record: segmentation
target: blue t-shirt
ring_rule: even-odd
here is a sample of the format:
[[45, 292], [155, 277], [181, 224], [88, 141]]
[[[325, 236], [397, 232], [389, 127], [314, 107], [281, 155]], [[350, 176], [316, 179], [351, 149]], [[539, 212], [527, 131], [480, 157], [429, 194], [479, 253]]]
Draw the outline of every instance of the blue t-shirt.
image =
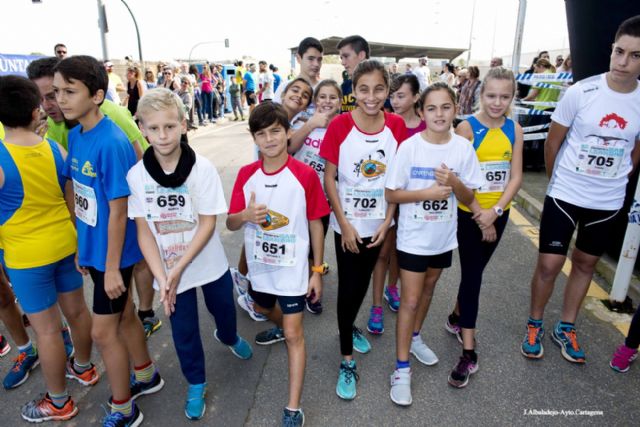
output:
[[[130, 192], [126, 179], [127, 172], [136, 162], [136, 155], [124, 132], [110, 119], [105, 116], [94, 128], [86, 132], [82, 132], [82, 126], [77, 126], [68, 132], [69, 150], [63, 171], [63, 175], [74, 182], [75, 204], [79, 262], [81, 266], [93, 267], [100, 271], [105, 271], [108, 243], [108, 225], [110, 212], [109, 201], [129, 196]], [[131, 219], [127, 219], [127, 223], [120, 268], [126, 268], [138, 262], [143, 258], [137, 243], [135, 223]]]
[[282, 79], [280, 75], [276, 73], [273, 74], [274, 80], [274, 92], [277, 91]]
[[255, 88], [256, 88], [254, 79], [251, 73], [250, 72], [246, 72], [244, 76], [244, 78], [246, 81], [245, 91], [251, 91], [255, 92]]

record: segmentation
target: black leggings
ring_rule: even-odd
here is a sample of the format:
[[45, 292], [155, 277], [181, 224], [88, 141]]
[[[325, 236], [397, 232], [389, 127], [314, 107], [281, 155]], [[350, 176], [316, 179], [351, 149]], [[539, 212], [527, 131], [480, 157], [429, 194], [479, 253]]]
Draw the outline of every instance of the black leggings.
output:
[[341, 354], [347, 356], [353, 355], [353, 347], [352, 329], [359, 310], [367, 292], [373, 271], [381, 249], [381, 245], [371, 248], [365, 246], [371, 243], [371, 238], [362, 238], [363, 244], [358, 244], [359, 254], [341, 250], [341, 235], [334, 232], [334, 237], [338, 270], [338, 290], [337, 309]]
[[497, 218], [494, 224], [497, 234], [496, 242], [482, 242], [482, 232], [472, 217], [472, 213], [458, 209], [458, 225], [457, 232], [458, 246], [461, 268], [461, 281], [459, 287], [457, 299], [460, 311], [460, 327], [467, 329], [475, 329], [478, 312], [480, 291], [483, 272], [500, 240], [508, 220], [509, 210], [505, 210], [503, 215]]
[[628, 335], [625, 341], [625, 345], [630, 348], [637, 349], [640, 345], [640, 305], [634, 315], [630, 326]]

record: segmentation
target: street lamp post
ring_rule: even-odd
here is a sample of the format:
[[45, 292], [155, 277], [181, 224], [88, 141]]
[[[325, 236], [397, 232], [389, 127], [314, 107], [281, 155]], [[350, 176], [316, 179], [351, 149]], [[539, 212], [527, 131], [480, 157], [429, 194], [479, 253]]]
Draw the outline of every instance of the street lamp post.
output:
[[226, 48], [230, 47], [229, 46], [229, 40], [230, 39], [226, 38], [224, 40], [206, 41], [200, 42], [193, 45], [189, 53], [188, 62], [190, 65], [191, 63], [191, 59], [192, 53], [196, 47], [207, 44], [224, 43]]
[[121, 0], [121, 1], [125, 6], [130, 14], [133, 20], [136, 32], [138, 47], [140, 65], [144, 70], [143, 54], [142, 56], [141, 40], [138, 26], [137, 22], [133, 13], [128, 5], [125, 0]]

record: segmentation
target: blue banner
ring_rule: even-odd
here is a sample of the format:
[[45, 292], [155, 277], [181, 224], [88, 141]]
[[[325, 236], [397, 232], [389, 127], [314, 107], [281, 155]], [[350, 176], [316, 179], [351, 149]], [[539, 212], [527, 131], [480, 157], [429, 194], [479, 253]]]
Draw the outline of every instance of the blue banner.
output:
[[9, 75], [20, 75], [25, 77], [27, 76], [26, 71], [27, 66], [33, 61], [37, 59], [42, 58], [42, 56], [24, 55], [2, 54], [0, 52], [0, 76]]

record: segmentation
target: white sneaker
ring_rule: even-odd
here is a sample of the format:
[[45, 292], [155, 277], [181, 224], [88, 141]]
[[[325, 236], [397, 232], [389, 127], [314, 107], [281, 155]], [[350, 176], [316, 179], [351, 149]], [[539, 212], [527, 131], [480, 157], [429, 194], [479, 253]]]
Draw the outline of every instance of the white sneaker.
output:
[[410, 350], [411, 355], [412, 354], [422, 363], [429, 366], [436, 364], [438, 361], [436, 354], [423, 342], [421, 336], [412, 339]]
[[243, 295], [240, 295], [237, 300], [239, 306], [248, 313], [253, 320], [261, 322], [268, 320], [267, 317], [255, 311], [254, 303], [251, 297], [248, 292]]
[[246, 294], [248, 290], [249, 283], [250, 283], [246, 276], [242, 274], [235, 268], [230, 268], [230, 273], [232, 278], [233, 284], [237, 294], [240, 296]]
[[390, 397], [392, 401], [398, 405], [403, 406], [411, 405], [412, 401], [411, 388], [411, 372], [409, 368], [405, 368], [401, 370], [396, 369], [391, 376], [391, 384]]

